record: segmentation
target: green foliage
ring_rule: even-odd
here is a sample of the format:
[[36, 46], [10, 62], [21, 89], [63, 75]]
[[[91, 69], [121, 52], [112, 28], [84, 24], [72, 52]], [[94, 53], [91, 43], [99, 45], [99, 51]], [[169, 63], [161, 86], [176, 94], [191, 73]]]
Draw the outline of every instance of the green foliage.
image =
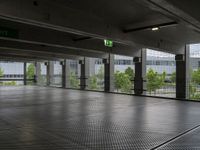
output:
[[98, 89], [98, 80], [96, 76], [94, 75], [90, 77], [89, 80], [89, 87], [88, 85], [89, 89], [93, 90]]
[[191, 82], [189, 86], [190, 98], [193, 99], [194, 99], [196, 91], [197, 91], [195, 86], [194, 86]]
[[[27, 77], [25, 78], [30, 79], [34, 79], [35, 72], [35, 68], [34, 64], [29, 64], [26, 72]], [[31, 85], [35, 82], [30, 81], [27, 81], [27, 85]]]
[[10, 81], [12, 82], [4, 82], [3, 85], [6, 86], [13, 86], [17, 85], [15, 81]]
[[200, 93], [196, 93], [190, 97], [192, 100], [200, 100]]
[[35, 74], [35, 68], [34, 64], [29, 64], [29, 65], [27, 69], [27, 73], [26, 71], [27, 75], [27, 79], [33, 79]]
[[160, 75], [152, 69], [149, 69], [147, 73], [147, 89], [150, 93], [153, 92], [154, 92], [158, 89], [165, 85], [165, 84], [164, 80], [165, 82], [166, 73], [164, 72]]
[[191, 79], [192, 83], [191, 81], [189, 89], [190, 93], [190, 99], [196, 100], [200, 100], [200, 95], [197, 90], [198, 88], [199, 83], [200, 85], [200, 69], [199, 69], [195, 71], [192, 71], [191, 75]]
[[192, 82], [196, 84], [200, 84], [200, 69], [197, 70], [192, 72]]
[[0, 69], [0, 77], [2, 77], [4, 73], [3, 69], [1, 67]]
[[175, 83], [176, 81], [176, 72], [174, 72], [172, 73], [170, 78], [171, 82]]
[[102, 82], [104, 78], [104, 69], [102, 65], [99, 69], [97, 74], [90, 77], [89, 79], [89, 83], [88, 88], [91, 90], [97, 90], [101, 89], [103, 83]]
[[123, 74], [119, 71], [116, 71], [114, 75], [115, 79], [115, 87], [117, 90], [118, 91], [121, 87], [121, 86], [123, 83], [121, 76], [123, 76], [120, 74]]
[[[2, 77], [4, 72], [2, 68], [0, 68], [0, 77]], [[0, 82], [0, 85], [3, 85], [3, 82]]]
[[120, 90], [122, 92], [131, 93], [132, 85], [132, 81], [131, 83], [130, 76], [128, 74], [118, 71], [116, 71], [114, 75], [115, 77], [115, 87], [117, 90], [118, 91]]
[[34, 76], [35, 72], [35, 68], [33, 64], [29, 64], [28, 69], [27, 67], [27, 71], [26, 74], [27, 72], [27, 77], [28, 79], [32, 79]]
[[133, 80], [135, 75], [134, 72], [134, 70], [130, 67], [129, 67], [125, 70], [125, 74], [129, 75], [131, 81], [132, 80]]
[[79, 86], [79, 80], [78, 80], [76, 75], [75, 72], [70, 72], [70, 86], [73, 88], [78, 88]]
[[104, 70], [103, 66], [101, 66], [98, 71], [97, 75], [96, 76], [99, 80], [103, 80], [104, 78]]

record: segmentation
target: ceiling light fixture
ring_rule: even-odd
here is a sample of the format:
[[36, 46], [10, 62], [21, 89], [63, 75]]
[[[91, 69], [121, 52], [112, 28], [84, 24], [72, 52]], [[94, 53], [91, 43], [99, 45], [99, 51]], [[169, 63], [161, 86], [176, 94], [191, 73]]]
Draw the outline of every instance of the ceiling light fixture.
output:
[[154, 27], [150, 30], [154, 31], [158, 31], [159, 29], [159, 27]]

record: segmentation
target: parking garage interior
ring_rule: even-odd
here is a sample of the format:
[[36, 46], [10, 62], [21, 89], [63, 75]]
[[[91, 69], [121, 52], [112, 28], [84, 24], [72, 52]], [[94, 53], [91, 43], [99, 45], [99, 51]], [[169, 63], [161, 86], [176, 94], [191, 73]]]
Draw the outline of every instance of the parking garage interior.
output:
[[175, 149], [179, 150], [200, 149], [200, 31], [199, 4], [197, 0], [190, 1], [184, 0], [180, 1], [174, 0], [95, 0], [86, 0], [0, 0], [0, 149], [5, 150], [17, 149], [22, 150], [138, 150], [170, 150]]

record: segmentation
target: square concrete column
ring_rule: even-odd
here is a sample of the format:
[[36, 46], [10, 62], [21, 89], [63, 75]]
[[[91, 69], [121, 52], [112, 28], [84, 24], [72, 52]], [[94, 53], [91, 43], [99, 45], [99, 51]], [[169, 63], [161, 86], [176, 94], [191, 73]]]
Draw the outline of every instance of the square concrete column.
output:
[[52, 61], [49, 61], [46, 63], [47, 67], [47, 86], [50, 86], [51, 82], [52, 84], [54, 71], [54, 66]]
[[35, 78], [34, 76], [35, 80], [35, 83], [38, 84], [39, 84], [39, 79], [41, 75], [41, 66], [40, 62], [35, 62]]
[[145, 93], [144, 91], [146, 88], [145, 75], [146, 77], [146, 49], [142, 49], [141, 52], [140, 57], [134, 57], [135, 69], [134, 85], [134, 93], [137, 95], [141, 95]]
[[68, 59], [65, 60], [61, 62], [62, 68], [62, 87], [65, 88], [70, 88], [70, 60], [66, 60]]
[[62, 88], [65, 88], [66, 86], [66, 60], [62, 61], [61, 60], [60, 64], [62, 67], [62, 81], [61, 79], [62, 84]]
[[109, 54], [108, 58], [107, 59], [103, 59], [104, 67], [104, 91], [107, 92], [114, 92], [114, 54]]
[[23, 67], [24, 73], [24, 77], [23, 75], [24, 78], [23, 79], [24, 85], [27, 85], [27, 71], [26, 73], [27, 69], [25, 68], [27, 68], [27, 64], [28, 63], [24, 62], [24, 69]]
[[183, 99], [189, 98], [189, 45], [186, 45], [185, 50], [185, 54], [177, 54], [175, 58], [176, 62], [176, 98]]
[[90, 63], [89, 58], [85, 57], [84, 59], [79, 61], [80, 67], [80, 89], [82, 90], [86, 89], [87, 85], [88, 85], [89, 71], [89, 61]]
[[186, 99], [189, 99], [190, 97], [190, 75], [191, 77], [190, 70], [190, 45], [186, 45], [185, 53], [186, 67]]

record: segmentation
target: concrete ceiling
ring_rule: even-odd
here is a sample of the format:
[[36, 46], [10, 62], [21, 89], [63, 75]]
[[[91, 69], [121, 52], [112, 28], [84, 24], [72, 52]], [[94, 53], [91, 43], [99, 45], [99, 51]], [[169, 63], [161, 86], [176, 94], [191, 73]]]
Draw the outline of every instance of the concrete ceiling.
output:
[[[108, 53], [113, 53], [131, 56], [136, 56], [141, 48], [151, 48], [172, 53], [182, 53], [186, 44], [195, 43], [200, 43], [200, 19], [198, 5], [200, 2], [196, 0], [182, 0], [180, 1], [174, 0], [103, 0], [24, 0], [0, 0], [0, 22], [1, 26], [19, 30], [19, 38], [10, 38], [0, 37], [0, 48], [4, 49], [0, 53], [1, 55], [6, 55], [5, 49], [7, 49], [7, 55], [19, 55], [28, 54], [34, 58], [49, 59], [60, 57], [64, 58], [68, 55], [99, 57], [101, 58], [107, 56]], [[110, 39], [114, 41], [114, 47], [111, 49], [104, 46], [102, 41], [105, 39]], [[160, 30], [156, 31], [150, 29], [154, 27], [160, 27]], [[40, 53], [44, 56], [42, 58]]]

